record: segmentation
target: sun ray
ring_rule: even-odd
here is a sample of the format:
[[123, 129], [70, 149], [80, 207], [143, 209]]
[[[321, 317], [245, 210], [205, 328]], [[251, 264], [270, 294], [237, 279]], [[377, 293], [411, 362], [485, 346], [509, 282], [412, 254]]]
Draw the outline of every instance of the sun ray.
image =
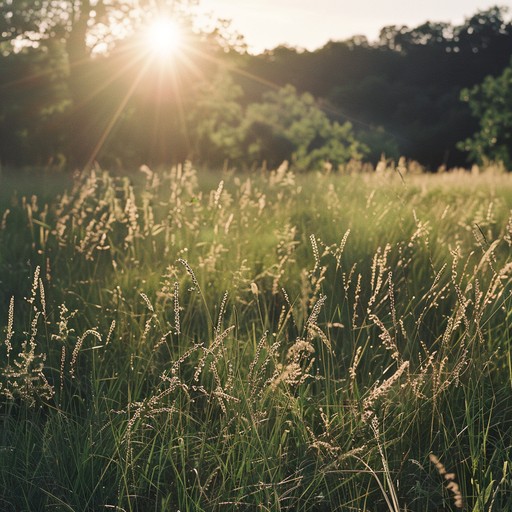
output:
[[163, 16], [157, 18], [150, 24], [146, 30], [146, 41], [149, 51], [154, 55], [163, 58], [171, 57], [180, 47], [182, 42], [182, 33], [178, 24], [171, 18]]
[[121, 115], [129, 100], [135, 90], [144, 76], [150, 63], [146, 62], [142, 67], [134, 81], [122, 99], [111, 120], [103, 132], [91, 154], [85, 168], [90, 167], [93, 163], [103, 146], [110, 133]]

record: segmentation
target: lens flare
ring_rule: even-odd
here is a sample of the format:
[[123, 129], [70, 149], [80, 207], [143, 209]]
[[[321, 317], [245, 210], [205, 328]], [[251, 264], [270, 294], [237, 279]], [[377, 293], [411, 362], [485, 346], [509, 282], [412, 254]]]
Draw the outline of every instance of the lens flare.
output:
[[151, 23], [147, 30], [147, 43], [150, 50], [153, 54], [163, 57], [168, 57], [178, 50], [182, 40], [182, 36], [180, 28], [176, 22], [170, 18], [166, 18], [162, 17], [155, 20]]

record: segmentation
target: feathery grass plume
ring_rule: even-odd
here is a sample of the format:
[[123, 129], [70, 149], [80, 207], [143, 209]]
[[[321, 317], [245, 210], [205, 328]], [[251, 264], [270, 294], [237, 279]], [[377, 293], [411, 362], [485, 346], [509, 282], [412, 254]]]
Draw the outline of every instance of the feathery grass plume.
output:
[[362, 346], [358, 346], [355, 353], [352, 364], [349, 369], [349, 375], [352, 383], [355, 381], [357, 373], [357, 368], [360, 362], [363, 349], [363, 347]]
[[284, 274], [285, 274], [285, 266], [289, 259], [289, 255], [284, 255], [279, 260], [273, 273], [272, 291], [272, 295], [277, 295], [279, 290], [280, 284]]
[[159, 340], [153, 347], [152, 352], [154, 353], [158, 352], [158, 351], [162, 345], [163, 345], [167, 342], [167, 338], [172, 334], [176, 334], [173, 328], [162, 335]]
[[111, 323], [109, 329], [105, 342], [105, 346], [109, 345], [110, 342], [112, 338], [112, 335], [115, 329], [116, 325], [116, 321], [114, 318]]
[[448, 358], [449, 357], [445, 356], [438, 361], [432, 365], [431, 377], [433, 393], [434, 397], [439, 396], [443, 391], [449, 387], [452, 381], [450, 377], [450, 372], [446, 368], [448, 362]]
[[97, 339], [101, 344], [102, 340], [102, 336], [97, 330], [93, 329], [88, 329], [78, 338], [72, 353], [71, 361], [70, 366], [70, 375], [73, 380], [76, 376], [76, 364], [79, 352], [83, 344], [83, 342], [88, 335], [91, 335]]
[[269, 187], [275, 187], [277, 186], [286, 188], [294, 185], [295, 181], [295, 174], [290, 170], [289, 166], [289, 162], [286, 160], [281, 163], [281, 165], [275, 170], [271, 171], [268, 180]]
[[380, 384], [373, 387], [369, 394], [363, 401], [362, 408], [363, 406], [363, 418], [366, 420], [374, 416], [373, 406], [380, 398], [386, 395], [409, 367], [409, 361], [404, 361], [398, 368], [392, 376], [385, 380]]
[[20, 399], [30, 407], [35, 406], [36, 402], [40, 400], [48, 400], [52, 398], [54, 394], [54, 389], [49, 383], [44, 373], [44, 364], [46, 360], [46, 354], [42, 353], [37, 354], [36, 351], [37, 346], [36, 339], [38, 332], [38, 325], [41, 315], [41, 311], [36, 310], [31, 323], [30, 334], [30, 338], [24, 340], [21, 346], [21, 350], [11, 364], [7, 364], [0, 372], [1, 386], [0, 393], [8, 399], [13, 400]]
[[221, 348], [223, 342], [231, 332], [235, 329], [235, 324], [226, 329], [221, 333], [217, 333], [210, 347], [203, 349], [203, 355], [197, 364], [193, 379], [193, 380], [197, 382], [205, 366], [207, 359], [212, 354], [215, 361], [220, 355], [216, 354], [217, 349]]
[[224, 186], [224, 180], [220, 180], [218, 187], [214, 193], [213, 196], [213, 204], [215, 208], [219, 208], [219, 203], [222, 193]]
[[129, 404], [125, 412], [129, 415], [133, 411], [127, 424], [125, 432], [122, 439], [126, 446], [126, 460], [130, 469], [134, 471], [134, 463], [132, 439], [138, 422], [150, 420], [160, 415], [164, 414], [170, 417], [177, 411], [175, 403], [167, 404], [161, 403], [164, 399], [180, 388], [187, 392], [187, 386], [181, 382], [177, 376], [171, 377], [164, 377], [163, 381], [168, 385], [164, 390], [140, 401]]
[[66, 346], [62, 345], [61, 349], [60, 368], [60, 392], [59, 397], [60, 395], [60, 400], [62, 400], [64, 385], [64, 377], [66, 358]]
[[283, 287], [281, 287], [281, 291], [287, 305], [294, 324], [295, 326], [295, 320], [293, 314], [293, 308], [288, 294], [285, 288]]
[[12, 351], [12, 346], [11, 341], [14, 334], [13, 326], [14, 322], [14, 295], [10, 299], [8, 313], [8, 322], [6, 336], [4, 343], [6, 347], [7, 363], [9, 364], [10, 351]]
[[181, 333], [180, 320], [180, 315], [179, 292], [179, 282], [175, 281], [174, 284], [173, 298], [174, 302], [174, 330], [176, 335], [179, 335]]
[[192, 268], [186, 260], [182, 258], [179, 258], [178, 261], [180, 263], [184, 266], [187, 272], [192, 280], [193, 286], [192, 290], [194, 290], [198, 293], [200, 293], [200, 288], [199, 283]]
[[370, 314], [369, 318], [381, 331], [378, 337], [383, 343], [386, 349], [391, 352], [391, 357], [398, 361], [400, 358], [400, 353], [395, 339], [391, 335], [389, 331], [385, 326], [381, 320], [374, 314]]
[[325, 280], [327, 272], [327, 266], [320, 266], [320, 270], [315, 274], [310, 277], [312, 287], [310, 300], [309, 301], [309, 306], [312, 307], [318, 295], [321, 294], [323, 284]]
[[457, 508], [463, 508], [464, 505], [462, 495], [459, 486], [456, 481], [456, 477], [455, 473], [448, 473], [444, 465], [440, 461], [437, 456], [430, 452], [429, 458], [436, 468], [438, 473], [447, 481], [446, 488], [453, 493], [454, 506]]
[[313, 307], [313, 308], [306, 322], [306, 328], [314, 324], [316, 325], [318, 320], [318, 317], [323, 306], [327, 298], [327, 296], [325, 295], [321, 295]]
[[[504, 242], [505, 240], [510, 248], [512, 245], [512, 209], [509, 214], [507, 224], [505, 228], [505, 232], [503, 236]], [[4, 222], [2, 222], [2, 226], [4, 226]], [[8, 211], [7, 209], [6, 214]]]
[[475, 279], [474, 296], [473, 302], [474, 306], [472, 316], [473, 325], [475, 326], [476, 334], [480, 343], [484, 343], [484, 335], [482, 329], [482, 320], [485, 310], [484, 304], [482, 303], [483, 293], [480, 288], [480, 283], [478, 279]]
[[359, 273], [357, 279], [356, 285], [354, 293], [353, 311], [352, 318], [352, 329], [356, 328], [357, 324], [358, 314], [357, 312], [359, 305], [361, 290], [361, 283], [362, 277], [361, 273]]
[[210, 362], [210, 371], [214, 378], [214, 382], [216, 386], [213, 394], [217, 400], [220, 406], [223, 413], [227, 415], [227, 410], [222, 396], [224, 393], [220, 377], [218, 373], [218, 370], [214, 360]]
[[429, 369], [433, 368], [435, 357], [437, 353], [436, 351], [431, 353], [426, 345], [424, 341], [420, 341], [420, 345], [426, 357], [425, 359], [420, 352], [419, 356], [420, 364], [415, 374], [409, 374], [409, 384], [416, 398], [424, 400], [428, 400], [428, 397], [423, 393], [422, 389], [427, 381]]
[[289, 385], [295, 385], [299, 384], [303, 375], [301, 367], [299, 363], [294, 362], [290, 362], [285, 365], [279, 364], [276, 367], [274, 375], [270, 381], [270, 386], [273, 391], [283, 382]]
[[234, 215], [235, 214], [231, 213], [228, 218], [224, 226], [224, 234], [227, 235], [229, 234], [229, 230], [234, 219]]
[[344, 250], [346, 244], [351, 231], [349, 227], [349, 229], [344, 234], [340, 243], [336, 250], [335, 254], [336, 264], [336, 269], [339, 269], [341, 265], [341, 260]]
[[155, 220], [155, 216], [153, 207], [151, 203], [151, 197], [149, 192], [146, 192], [142, 197], [142, 214], [143, 224], [142, 231], [143, 237], [147, 237], [156, 232], [160, 229], [160, 226], [156, 224]]
[[412, 212], [414, 220], [416, 227], [415, 231], [411, 237], [408, 246], [412, 247], [417, 240], [423, 240], [426, 246], [429, 247], [429, 239], [430, 229], [429, 222], [424, 222], [418, 219], [417, 214], [415, 209], [413, 209]]
[[384, 274], [388, 268], [388, 257], [391, 250], [391, 246], [388, 242], [383, 250], [379, 247], [378, 247], [373, 259], [371, 277], [371, 284], [372, 294], [368, 302], [367, 308], [368, 314], [371, 314], [372, 307], [376, 300], [384, 282]]
[[426, 314], [430, 309], [438, 306], [439, 299], [445, 291], [448, 288], [449, 284], [443, 285], [440, 289], [436, 291], [437, 288], [441, 281], [441, 279], [448, 265], [445, 261], [440, 270], [436, 273], [433, 281], [429, 288], [422, 297], [421, 301], [425, 301], [425, 305], [415, 322], [415, 323], [418, 328], [421, 324]]
[[[279, 373], [277, 367], [281, 367], [278, 364], [271, 377], [270, 376], [262, 385], [261, 382], [271, 362], [277, 360], [282, 342], [281, 338], [277, 338], [275, 342], [267, 348], [266, 355], [263, 361], [256, 370], [258, 371], [252, 371], [254, 376], [250, 382], [252, 384], [250, 398], [252, 402], [257, 397], [261, 397], [266, 387], [272, 384], [273, 381]], [[260, 340], [261, 345], [262, 344], [267, 341], [267, 336], [264, 334], [264, 339]], [[273, 334], [274, 338], [275, 334]]]
[[39, 290], [40, 300], [42, 308], [42, 311], [43, 317], [47, 318], [46, 317], [46, 301], [45, 292], [42, 279], [40, 277], [39, 279]]
[[309, 323], [307, 326], [307, 340], [310, 341], [314, 340], [315, 335], [319, 337], [322, 342], [326, 347], [331, 354], [333, 353], [331, 341], [321, 328], [316, 324]]
[[250, 287], [252, 293], [256, 298], [259, 294], [259, 290], [258, 286], [255, 282], [251, 282]]
[[34, 272], [31, 290], [31, 297], [25, 300], [30, 304], [33, 304], [35, 300], [37, 295], [37, 291], [40, 283], [39, 276], [40, 278], [40, 271], [41, 269], [39, 265], [35, 268]]
[[137, 208], [135, 201], [135, 194], [131, 185], [128, 189], [129, 196], [126, 198], [126, 202], [124, 212], [126, 220], [126, 223], [128, 230], [127, 234], [124, 240], [126, 248], [132, 245], [135, 239], [135, 238], [139, 236], [139, 227], [138, 220], [139, 216]]
[[394, 289], [393, 278], [393, 274], [391, 270], [388, 274], [388, 285], [389, 291], [388, 295], [389, 299], [392, 321], [395, 333], [395, 338], [396, 340], [397, 324], [397, 318], [395, 300]]
[[106, 243], [108, 234], [111, 230], [111, 226], [114, 221], [114, 218], [110, 212], [104, 212], [95, 217], [93, 217], [87, 225], [84, 235], [77, 248], [78, 252], [83, 253], [86, 260], [92, 261], [94, 260], [96, 251], [108, 250], [111, 247]]
[[219, 308], [219, 312], [218, 317], [217, 324], [214, 330], [216, 337], [220, 334], [224, 317], [227, 300], [228, 296], [228, 292], [226, 291], [225, 291]]
[[142, 335], [140, 339], [140, 344], [143, 345], [146, 343], [148, 334], [151, 329], [153, 325], [153, 320], [154, 320], [156, 316], [154, 313], [148, 317], [144, 324], [144, 328], [142, 332]]
[[309, 341], [299, 338], [295, 342], [289, 349], [286, 357], [288, 361], [293, 362], [300, 362], [304, 357], [315, 352], [313, 345]]
[[268, 335], [268, 330], [263, 333], [263, 335], [260, 340], [256, 346], [256, 349], [252, 360], [249, 366], [248, 381], [252, 383], [255, 369], [260, 357], [260, 355], [264, 345], [266, 344]]
[[223, 413], [227, 414], [226, 402], [240, 403], [240, 399], [229, 394], [225, 390], [223, 386], [220, 378], [215, 360], [212, 360], [210, 364], [210, 370], [214, 378], [214, 382], [216, 386], [212, 393], [212, 397], [216, 398]]
[[142, 292], [140, 292], [140, 295], [141, 297], [144, 301], [150, 312], [154, 313], [154, 308], [151, 302], [146, 294]]
[[[321, 439], [317, 437], [309, 425], [306, 425], [306, 429], [308, 433], [311, 440], [309, 442], [309, 447], [315, 449], [320, 454], [325, 454], [328, 459], [339, 459], [339, 458], [343, 449], [339, 446], [335, 445], [333, 440], [326, 436], [326, 439]], [[325, 432], [321, 435], [325, 437]]]
[[299, 338], [294, 343], [287, 351], [285, 364], [277, 364], [274, 374], [270, 380], [270, 387], [274, 390], [283, 382], [291, 386], [300, 385], [310, 376], [309, 372], [314, 363], [315, 358], [309, 358], [315, 351], [314, 347], [309, 341]]
[[178, 372], [181, 365], [195, 352], [201, 349], [205, 350], [204, 349], [204, 343], [195, 344], [181, 355], [171, 366], [170, 371], [171, 374], [174, 375]]
[[319, 266], [320, 262], [320, 259], [318, 247], [316, 238], [314, 234], [311, 234], [309, 238], [311, 243], [315, 264], [313, 269], [311, 272], [312, 274], [316, 271]]
[[52, 340], [56, 340], [64, 342], [68, 339], [70, 335], [76, 331], [74, 329], [69, 327], [69, 320], [73, 318], [78, 312], [77, 310], [70, 312], [64, 303], [59, 305], [59, 311], [58, 334], [52, 334], [51, 337]]

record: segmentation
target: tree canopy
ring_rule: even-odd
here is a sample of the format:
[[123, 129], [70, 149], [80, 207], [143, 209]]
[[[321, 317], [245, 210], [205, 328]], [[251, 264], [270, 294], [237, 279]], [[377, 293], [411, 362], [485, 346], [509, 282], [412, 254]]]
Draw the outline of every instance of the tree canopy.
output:
[[486, 160], [499, 161], [503, 162], [507, 168], [512, 169], [512, 62], [498, 77], [488, 76], [481, 85], [477, 85], [470, 89], [464, 89], [461, 94], [461, 99], [469, 104], [473, 116], [477, 118], [479, 123], [479, 130], [472, 136], [459, 144], [462, 149], [469, 152], [471, 158], [480, 163]]
[[[345, 41], [333, 41], [312, 53], [282, 46], [257, 56], [246, 53], [243, 40], [221, 19], [201, 29], [194, 18], [195, 0], [0, 0], [0, 163], [12, 165], [43, 165], [63, 163], [70, 167], [86, 165], [97, 159], [108, 164], [130, 165], [168, 163], [190, 158], [218, 166], [227, 160], [237, 166], [248, 166], [265, 161], [276, 166], [285, 158], [299, 168], [319, 167], [326, 161], [336, 166], [351, 158], [410, 157], [433, 169], [440, 165], [460, 165], [486, 157], [507, 158], [505, 108], [497, 109], [508, 98], [502, 75], [512, 55], [512, 27], [505, 8], [497, 7], [476, 13], [459, 26], [441, 22], [426, 22], [416, 27], [386, 26], [375, 43], [359, 35]], [[150, 53], [142, 38], [148, 18], [168, 14], [179, 22], [184, 39], [178, 52], [163, 60]], [[492, 126], [498, 135], [488, 137]]]

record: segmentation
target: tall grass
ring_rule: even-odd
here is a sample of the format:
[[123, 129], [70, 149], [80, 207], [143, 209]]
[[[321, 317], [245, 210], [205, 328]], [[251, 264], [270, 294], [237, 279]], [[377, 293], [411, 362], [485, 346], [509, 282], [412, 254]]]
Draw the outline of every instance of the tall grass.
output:
[[474, 512], [511, 510], [512, 364], [510, 355], [512, 210], [512, 183], [507, 175], [489, 172], [476, 176], [459, 171], [436, 176], [420, 175], [380, 167], [376, 173], [294, 175], [285, 165], [272, 172], [254, 175], [198, 173], [189, 164], [158, 173], [146, 168], [134, 175], [116, 176], [99, 169], [77, 176], [72, 187], [42, 203], [36, 195], [18, 196], [3, 206], [0, 234], [0, 320], [5, 327], [0, 352], [0, 510], [170, 510], [191, 511], [236, 510], [302, 511], [347, 510], [433, 511], [465, 508]]

